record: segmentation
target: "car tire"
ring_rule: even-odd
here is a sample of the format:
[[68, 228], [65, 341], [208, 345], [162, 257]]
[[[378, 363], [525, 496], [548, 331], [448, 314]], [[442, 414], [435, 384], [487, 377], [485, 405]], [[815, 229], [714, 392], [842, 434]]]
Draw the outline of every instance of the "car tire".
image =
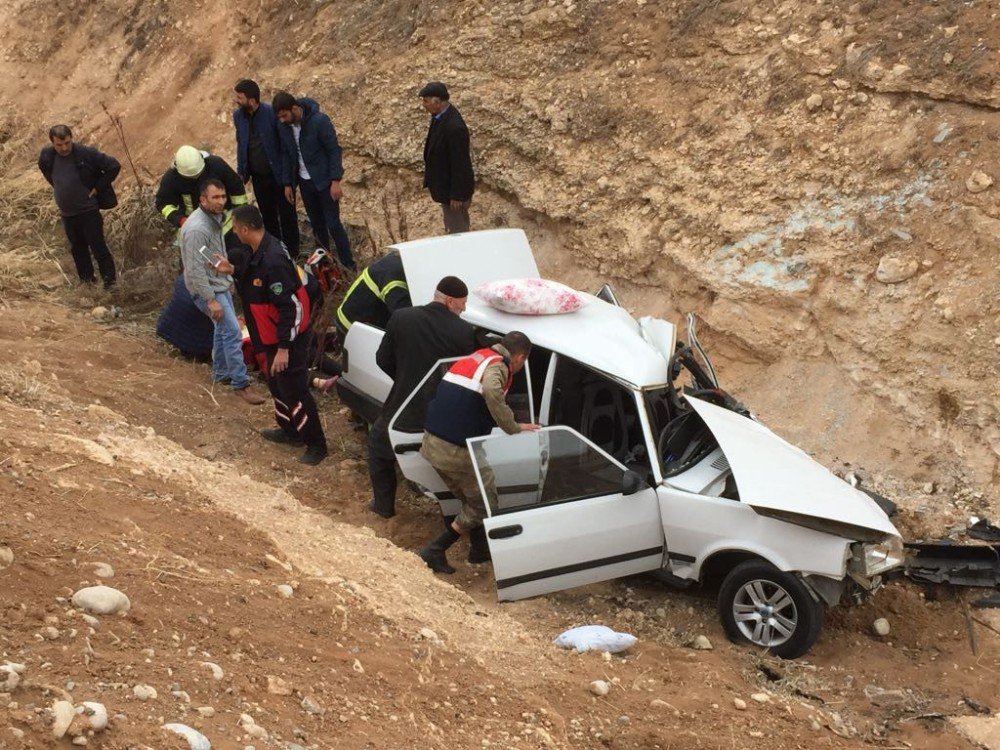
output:
[[806, 653], [816, 641], [822, 627], [824, 615], [824, 604], [815, 599], [804, 583], [795, 575], [781, 571], [763, 560], [751, 560], [739, 564], [726, 576], [719, 591], [718, 606], [722, 625], [731, 640], [767, 649], [769, 653], [788, 659], [794, 659]]

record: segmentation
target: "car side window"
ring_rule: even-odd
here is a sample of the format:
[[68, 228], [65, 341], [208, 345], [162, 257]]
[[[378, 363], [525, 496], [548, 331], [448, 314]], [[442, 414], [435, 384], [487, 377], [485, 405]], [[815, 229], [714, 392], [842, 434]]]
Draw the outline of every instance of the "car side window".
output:
[[571, 359], [560, 356], [557, 360], [550, 411], [550, 423], [571, 427], [616, 459], [644, 476], [650, 472], [650, 464], [635, 395], [623, 386]]
[[396, 414], [391, 420], [392, 429], [409, 433], [423, 433], [427, 407], [444, 375], [455, 361], [460, 359], [456, 357], [440, 361], [435, 364]]
[[525, 432], [514, 435], [500, 435], [470, 440], [473, 459], [487, 506], [491, 515], [620, 493], [626, 471], [623, 467], [571, 429], [560, 427], [551, 427], [537, 432]]

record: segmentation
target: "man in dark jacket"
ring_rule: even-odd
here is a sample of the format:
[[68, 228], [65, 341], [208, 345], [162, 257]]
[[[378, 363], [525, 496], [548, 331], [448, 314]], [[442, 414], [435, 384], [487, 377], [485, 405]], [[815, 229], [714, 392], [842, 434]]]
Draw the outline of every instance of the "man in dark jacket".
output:
[[210, 178], [218, 179], [225, 187], [227, 198], [222, 226], [227, 247], [233, 247], [239, 244], [232, 232], [232, 208], [248, 203], [244, 182], [222, 158], [199, 150], [189, 145], [184, 145], [179, 148], [171, 165], [162, 176], [155, 198], [155, 207], [173, 227], [179, 229], [199, 206], [201, 183]]
[[423, 153], [425, 167], [424, 186], [429, 189], [432, 199], [442, 206], [444, 224], [446, 233], [464, 232], [470, 229], [469, 209], [474, 191], [474, 174], [471, 160], [469, 131], [458, 109], [450, 104], [448, 88], [442, 82], [430, 82], [419, 91], [425, 111], [432, 114]]
[[391, 252], [372, 263], [363, 270], [349, 288], [341, 304], [337, 310], [337, 325], [342, 341], [353, 323], [360, 322], [384, 329], [390, 317], [396, 310], [412, 305], [400, 255], [396, 252]]
[[286, 199], [281, 182], [282, 158], [278, 121], [270, 105], [260, 101], [260, 88], [253, 80], [245, 79], [238, 82], [234, 88], [237, 107], [233, 113], [237, 147], [237, 172], [244, 183], [252, 182], [256, 202], [263, 216], [266, 231], [282, 241], [293, 258], [299, 254], [299, 233], [297, 216], [294, 204]]
[[[476, 339], [473, 327], [458, 316], [465, 310], [468, 293], [466, 284], [452, 275], [439, 281], [432, 303], [400, 309], [390, 317], [385, 335], [376, 354], [376, 363], [394, 382], [380, 413], [369, 433], [369, 471], [375, 496], [368, 508], [385, 519], [395, 515], [396, 458], [388, 436], [388, 423], [406, 399], [438, 360], [468, 354], [476, 348]], [[424, 399], [419, 397], [408, 406], [397, 427], [405, 430], [422, 431]]]
[[252, 344], [274, 400], [277, 428], [262, 430], [261, 435], [270, 441], [290, 445], [305, 444], [306, 449], [299, 461], [315, 466], [329, 454], [315, 401], [308, 388], [308, 346], [311, 309], [307, 291], [293, 262], [281, 242], [264, 230], [262, 214], [256, 206], [241, 206], [233, 211], [234, 232], [240, 241], [251, 249], [250, 255], [243, 253], [239, 269], [220, 255], [215, 256], [219, 273], [234, 273]]
[[93, 148], [74, 143], [71, 130], [67, 125], [56, 125], [49, 130], [51, 145], [42, 149], [38, 161], [38, 167], [53, 189], [78, 275], [82, 283], [96, 283], [91, 253], [97, 264], [106, 289], [113, 286], [116, 280], [115, 263], [105, 240], [100, 209], [111, 209], [118, 203], [112, 184], [120, 171], [120, 164], [116, 159]]
[[340, 218], [341, 181], [343, 177], [342, 153], [333, 124], [314, 100], [307, 98], [297, 99], [287, 92], [280, 91], [273, 97], [272, 107], [281, 125], [279, 129], [282, 151], [282, 182], [287, 200], [294, 203], [295, 190], [298, 186], [317, 244], [329, 251], [331, 235], [340, 261], [345, 268], [354, 269], [355, 264], [351, 251], [349, 238]]

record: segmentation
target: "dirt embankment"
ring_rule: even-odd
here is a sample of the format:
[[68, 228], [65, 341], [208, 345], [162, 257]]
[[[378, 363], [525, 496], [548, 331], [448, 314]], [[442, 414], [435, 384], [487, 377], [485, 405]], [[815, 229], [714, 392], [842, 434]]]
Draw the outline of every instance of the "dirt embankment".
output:
[[[586, 288], [611, 279], [634, 310], [669, 316], [693, 309], [705, 319], [727, 383], [778, 429], [825, 458], [899, 478], [911, 493], [927, 482], [983, 511], [993, 507], [1000, 451], [997, 239], [1000, 234], [996, 173], [1000, 90], [996, 10], [989, 4], [677, 2], [417, 2], [302, 3], [70, 2], [55, 8], [35, 0], [15, 0], [0, 10], [7, 33], [0, 42], [0, 69], [9, 120], [41, 138], [50, 120], [70, 121], [84, 138], [122, 154], [100, 102], [121, 116], [140, 172], [158, 176], [178, 144], [189, 141], [231, 155], [230, 90], [235, 79], [252, 74], [269, 94], [280, 87], [315, 96], [333, 116], [346, 149], [349, 188], [343, 211], [350, 222], [368, 226], [378, 241], [437, 232], [437, 211], [418, 187], [424, 119], [413, 92], [428, 77], [447, 80], [472, 129], [480, 188], [474, 212], [476, 226], [525, 226], [547, 273]], [[913, 503], [948, 504], [932, 496]]]
[[[971, 650], [962, 596], [897, 584], [861, 607], [831, 610], [822, 638], [805, 660], [784, 663], [726, 643], [709, 590], [682, 594], [640, 577], [499, 606], [489, 570], [465, 564], [461, 546], [453, 554], [460, 571], [450, 580], [437, 579], [411, 551], [441, 528], [435, 509], [413, 496], [400, 501], [398, 517], [387, 523], [364, 511], [368, 497], [362, 434], [353, 429], [333, 397], [322, 397], [321, 410], [334, 455], [315, 470], [303, 471], [295, 452], [262, 442], [254, 433], [272, 421], [266, 406], [254, 410], [222, 389], [210, 390], [208, 368], [178, 361], [135, 322], [98, 323], [68, 297], [64, 308], [52, 296], [42, 312], [34, 302], [7, 301], [0, 317], [0, 465], [0, 748], [68, 748], [80, 725], [55, 741], [56, 701], [102, 703], [110, 717], [107, 729], [86, 738], [91, 746], [113, 748], [183, 748], [161, 725], [180, 722], [203, 733], [217, 750], [260, 748], [611, 748], [615, 750], [902, 746], [963, 750], [968, 746], [952, 724], [997, 709], [994, 674], [1000, 667], [1000, 619], [977, 612], [975, 652]], [[640, 638], [631, 652], [610, 659], [559, 651], [550, 640], [564, 629], [586, 623], [605, 624]], [[87, 618], [69, 603], [75, 591], [98, 584], [116, 587], [132, 600], [128, 614]], [[888, 618], [893, 631], [883, 639], [871, 633], [876, 617]], [[609, 682], [609, 695], [596, 698], [587, 687], [594, 679]], [[711, 652], [689, 648], [698, 634], [710, 638]], [[13, 687], [4, 664], [24, 665]]]
[[[131, 315], [109, 332], [86, 317], [91, 305], [60, 291], [67, 258], [34, 157], [52, 121], [70, 122], [80, 138], [125, 157], [101, 102], [121, 118], [141, 181], [154, 181], [182, 141], [231, 155], [230, 89], [243, 75], [319, 99], [338, 125], [349, 169], [345, 216], [380, 241], [437, 233], [439, 214], [420, 189], [419, 158], [425, 123], [414, 89], [429, 78], [446, 79], [472, 128], [480, 189], [473, 212], [477, 227], [524, 226], [547, 274], [587, 288], [610, 279], [636, 312], [699, 312], [725, 383], [784, 435], [828, 462], [853, 468], [903, 504], [905, 528], [941, 531], [975, 511], [998, 515], [998, 480], [997, 189], [998, 23], [989, 4], [678, 2], [395, 2], [235, 3], [13, 0], [0, 8], [0, 92], [6, 107], [0, 130], [0, 331], [6, 358], [0, 373], [0, 543], [14, 560], [0, 571], [0, 659], [26, 664], [19, 686], [0, 701], [0, 747], [50, 747], [50, 705], [58, 697], [105, 702], [112, 729], [90, 741], [110, 747], [170, 747], [160, 723], [181, 720], [210, 734], [214, 747], [529, 747], [696, 748], [895, 745], [967, 748], [944, 718], [996, 711], [994, 631], [979, 629], [973, 655], [960, 599], [903, 586], [858, 609], [836, 611], [809, 661], [779, 666], [725, 644], [709, 597], [666, 594], [648, 582], [615, 583], [498, 608], [489, 574], [462, 565], [455, 589], [435, 580], [407, 551], [437, 528], [432, 509], [410, 499], [390, 525], [366, 516], [362, 444], [331, 400], [323, 404], [338, 459], [305, 476], [290, 457], [253, 439], [267, 419], [204, 389], [205, 371], [165, 357], [137, 312], [155, 310], [170, 277], [134, 267], [158, 251], [142, 245], [157, 217], [133, 203], [110, 220], [135, 284], [103, 302], [127, 305]], [[547, 641], [565, 627], [597, 621], [639, 634], [641, 649], [623, 660], [553, 653]], [[134, 610], [91, 627], [66, 604], [73, 590], [102, 580], [128, 591]], [[585, 687], [594, 678], [612, 681], [608, 699], [594, 699]], [[707, 632], [716, 650], [696, 653], [683, 645]], [[889, 640], [869, 635], [877, 615], [894, 625]], [[132, 689], [147, 683], [159, 697], [143, 703]], [[251, 716], [269, 738], [254, 738], [240, 714]], [[111, 564], [114, 578], [96, 578], [97, 562]], [[222, 666], [222, 681], [202, 661]]]

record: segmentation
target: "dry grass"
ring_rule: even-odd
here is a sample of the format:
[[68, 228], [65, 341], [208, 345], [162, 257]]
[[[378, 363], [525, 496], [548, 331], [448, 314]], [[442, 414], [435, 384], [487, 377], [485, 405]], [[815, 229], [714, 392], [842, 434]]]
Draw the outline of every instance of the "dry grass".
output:
[[41, 373], [41, 366], [37, 361], [6, 364], [0, 368], [0, 396], [21, 407], [40, 408], [54, 404], [63, 404], [65, 397], [58, 387], [45, 382]]
[[[0, 172], [4, 177], [0, 182], [0, 299], [4, 299], [7, 293], [29, 293], [40, 289], [47, 278], [67, 277], [57, 257], [58, 214], [48, 186], [34, 167], [36, 140], [36, 128], [19, 115], [10, 115], [0, 122]], [[7, 112], [13, 111], [9, 106], [5, 106]]]

